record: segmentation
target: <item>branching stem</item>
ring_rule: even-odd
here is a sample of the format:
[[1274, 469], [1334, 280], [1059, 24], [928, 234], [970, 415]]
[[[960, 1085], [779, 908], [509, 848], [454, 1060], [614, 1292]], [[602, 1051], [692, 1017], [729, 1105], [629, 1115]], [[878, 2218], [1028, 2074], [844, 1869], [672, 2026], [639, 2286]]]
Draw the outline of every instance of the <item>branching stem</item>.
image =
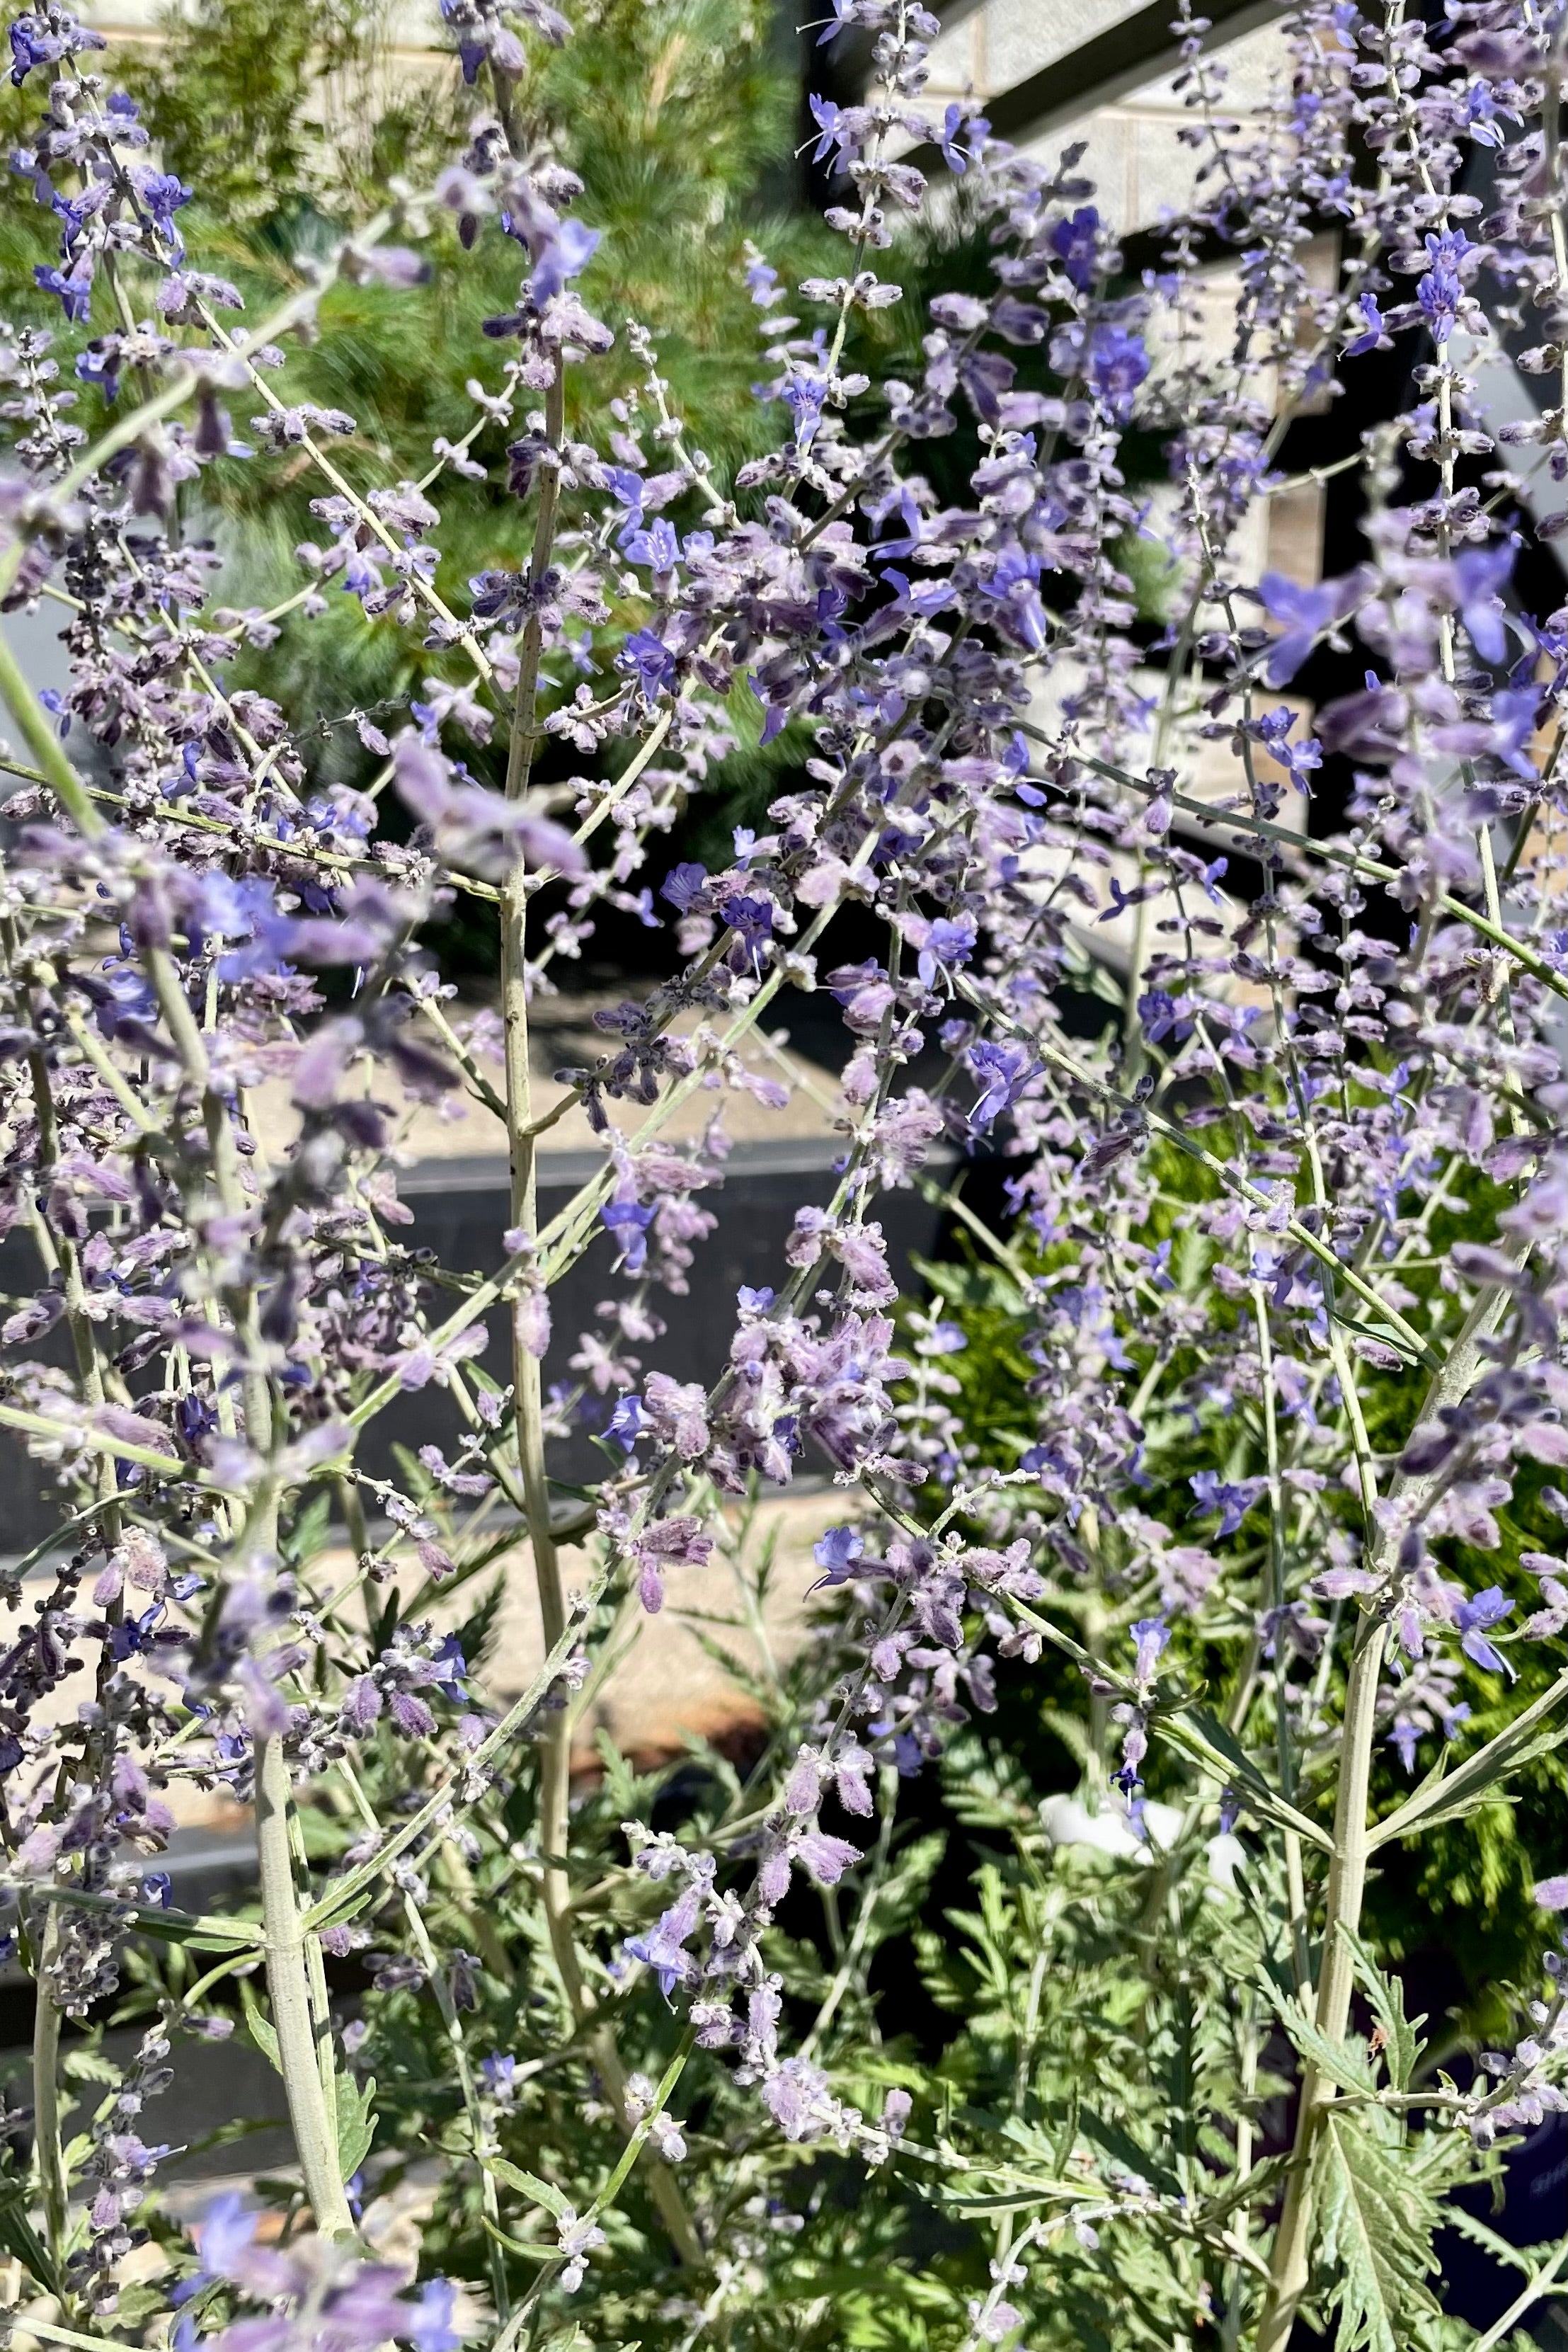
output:
[[297, 1894], [289, 1822], [290, 1790], [287, 1763], [280, 1739], [274, 1735], [259, 1743], [256, 1769], [256, 1821], [258, 1858], [266, 1935], [267, 1985], [289, 2115], [307, 2195], [319, 2231], [327, 2237], [351, 2237], [354, 2229], [339, 2164], [335, 2119], [329, 2114], [323, 2092], [321, 2062], [311, 2003], [305, 1929]]
[[[589, 2027], [589, 2048], [618, 2115], [625, 2115], [627, 2076], [608, 2022], [594, 2021], [595, 2000], [584, 1976], [573, 1933], [569, 1874], [564, 1865], [570, 1840], [570, 1710], [560, 1706], [546, 1716], [538, 1738], [539, 1781], [538, 1840], [544, 1861], [541, 1893], [552, 1957], [575, 2024]], [[502, 990], [513, 1224], [534, 1239], [538, 1231], [537, 1133], [532, 1112], [527, 973], [528, 878], [519, 858], [502, 890]], [[568, 1612], [559, 1553], [551, 1530], [543, 1429], [541, 1362], [528, 1343], [520, 1291], [513, 1292], [513, 1377], [517, 1449], [545, 1649], [554, 1651], [566, 1630]], [[538, 738], [538, 689], [543, 625], [536, 611], [525, 625], [507, 772], [507, 797], [518, 800], [528, 789]], [[680, 2260], [700, 2265], [704, 2252], [675, 2182], [664, 2165], [650, 2167], [650, 2189]], [[559, 494], [558, 467], [548, 463], [542, 469], [529, 575], [536, 584], [547, 570], [553, 547]], [[546, 402], [546, 436], [553, 450], [559, 450], [564, 428], [563, 362], [559, 362]]]

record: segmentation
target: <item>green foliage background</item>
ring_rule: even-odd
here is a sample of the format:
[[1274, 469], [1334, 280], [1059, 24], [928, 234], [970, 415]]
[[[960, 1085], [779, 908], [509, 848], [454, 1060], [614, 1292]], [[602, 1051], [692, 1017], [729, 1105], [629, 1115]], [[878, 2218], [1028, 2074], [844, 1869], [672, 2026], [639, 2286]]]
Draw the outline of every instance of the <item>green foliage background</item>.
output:
[[[758, 317], [744, 283], [747, 245], [754, 237], [788, 273], [824, 259], [825, 231], [764, 199], [764, 182], [789, 178], [796, 89], [767, 9], [742, 0], [602, 0], [574, 14], [573, 39], [555, 52], [532, 44], [533, 68], [515, 101], [523, 128], [584, 180], [578, 214], [604, 236], [580, 286], [585, 301], [618, 331], [615, 350], [571, 386], [593, 409], [568, 423], [603, 442], [612, 401], [635, 392], [639, 373], [623, 330], [636, 320], [653, 333], [672, 405], [723, 479], [771, 437], [771, 418], [757, 399]], [[201, 267], [234, 279], [255, 319], [299, 283], [299, 264], [381, 202], [389, 175], [428, 189], [487, 104], [443, 54], [393, 54], [385, 13], [359, 0], [199, 0], [166, 13], [162, 43], [112, 48], [103, 68], [139, 100], [162, 162], [194, 192], [180, 223]], [[468, 253], [444, 213], [424, 248], [431, 276], [413, 291], [334, 282], [310, 347], [290, 353], [289, 396], [352, 414], [359, 428], [333, 455], [361, 488], [425, 474], [436, 436], [458, 439], [475, 420], [468, 380], [496, 388], [506, 347], [485, 338], [482, 322], [514, 304], [525, 257], [491, 222]], [[323, 619], [288, 630], [265, 657], [267, 689], [293, 708], [339, 712], [407, 693], [434, 661], [395, 628], [367, 628], [356, 604], [333, 585]], [[278, 604], [306, 582], [293, 548], [320, 531], [308, 507], [323, 488], [302, 465], [279, 492], [277, 471], [231, 458], [210, 470], [204, 487], [216, 509], [204, 518], [228, 555], [223, 597], [237, 605]], [[524, 562], [532, 525], [506, 488], [505, 429], [488, 427], [474, 447], [488, 483], [439, 483], [443, 591], [461, 599], [467, 576]], [[26, 292], [34, 264], [54, 258], [50, 217], [33, 204], [28, 182], [10, 176], [0, 203], [0, 255], [24, 314], [57, 328], [57, 305]], [[37, 117], [37, 83], [5, 92], [1, 127], [16, 145]], [[354, 776], [359, 747], [340, 732], [332, 754]], [[138, 316], [151, 313], [152, 278], [131, 289]], [[241, 394], [231, 404], [243, 440], [251, 406]]]
[[[1381, 1851], [1367, 1890], [1368, 1932], [1392, 1959], [1452, 1969], [1458, 2034], [1502, 2031], [1497, 1985], [1537, 1971], [1547, 1922], [1531, 1902], [1531, 1885], [1551, 1865], [1568, 1811], [1568, 1748], [1527, 1764], [1496, 1800], [1462, 1822], [1433, 1826], [1418, 1842]], [[1019, 1300], [1010, 1276], [962, 1234], [952, 1260], [924, 1270], [946, 1315], [966, 1331], [967, 1347], [943, 1363], [958, 1386], [954, 1408], [984, 1459], [1010, 1471], [1037, 1435], [1026, 1390], [1037, 1369], [1019, 1345]], [[1190, 1476], [1206, 1469], [1234, 1481], [1263, 1467], [1263, 1437], [1256, 1415], [1202, 1412], [1202, 1366], [1194, 1358], [1172, 1363], [1160, 1392], [1187, 1404], [1150, 1423], [1143, 1509], [1178, 1534], [1193, 1513]], [[1536, 1605], [1537, 1588], [1520, 1554], [1559, 1549], [1563, 1528], [1539, 1497], [1553, 1474], [1535, 1465], [1521, 1465], [1511, 1504], [1499, 1511], [1500, 1549], [1488, 1552], [1446, 1538], [1443, 1569], [1471, 1592], [1496, 1583], [1515, 1604], [1515, 1623]], [[1081, 1760], [1059, 1743], [1072, 1721], [1077, 1669], [1048, 1654], [1008, 1696], [998, 1730], [1006, 1748], [1033, 1777], [1053, 1754], [1062, 1788], [1073, 1784]], [[1206, 1171], [1172, 1148], [1152, 1150], [1160, 1193], [1143, 1242], [1173, 1244], [1172, 1270], [1183, 1288], [1197, 1290], [1217, 1251], [1190, 1223], [1188, 1211], [1215, 1189]], [[1467, 1661], [1458, 1696], [1470, 1706], [1461, 1753], [1490, 1738], [1548, 1686], [1561, 1668], [1550, 1644], [1523, 1642], [1508, 1652], [1519, 1677], [1511, 1685]], [[1418, 1415], [1422, 1387], [1407, 1374], [1375, 1374], [1361, 1366], [1368, 1435], [1379, 1454], [1396, 1454]], [[1472, 1199], [1457, 1198], [1432, 1220], [1428, 1261], [1407, 1278], [1419, 1297], [1436, 1294], [1440, 1263], [1454, 1244], [1492, 1232], [1499, 1203], [1477, 1180]], [[1237, 1670], [1234, 1649], [1209, 1643], [1195, 1650], [1178, 1620], [1173, 1658], [1187, 1645], [1189, 1667], [1222, 1694]], [[1372, 1790], [1378, 1814], [1394, 1812], [1412, 1785], [1391, 1745], [1380, 1746]], [[1048, 1272], [1075, 1256], [1070, 1246], [1042, 1251], [1023, 1223], [1010, 1236], [1013, 1257], [1030, 1272]], [[1181, 1780], [1180, 1759], [1166, 1755], [1162, 1770], [1157, 1743], [1150, 1757], [1150, 1792], [1165, 1796]], [[1333, 1817], [1333, 1776], [1327, 1770], [1307, 1790], [1325, 1827]], [[1416, 1779], [1435, 1762], [1436, 1743], [1428, 1737], [1417, 1755]], [[1129, 1394], [1147, 1370], [1146, 1351], [1134, 1350]], [[1253, 1543], [1264, 1514], [1260, 1508], [1232, 1542]], [[1105, 1531], [1113, 1591], [1117, 1534]]]

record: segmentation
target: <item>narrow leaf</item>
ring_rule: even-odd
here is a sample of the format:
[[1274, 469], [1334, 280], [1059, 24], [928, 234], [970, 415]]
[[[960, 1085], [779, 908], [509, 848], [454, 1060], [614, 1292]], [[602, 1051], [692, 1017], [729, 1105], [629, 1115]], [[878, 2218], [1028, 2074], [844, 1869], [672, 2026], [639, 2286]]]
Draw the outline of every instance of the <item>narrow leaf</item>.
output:
[[278, 2042], [275, 2029], [263, 2014], [258, 2000], [248, 1981], [241, 1979], [239, 1988], [247, 2030], [253, 2042], [280, 2074], [282, 2071]]
[[1128, 2133], [1084, 2108], [1080, 2118], [1084, 2134], [1120, 2166], [1149, 2181], [1161, 2193], [1177, 2198], [1182, 2194], [1181, 2184], [1172, 2168], [1149, 2150], [1143, 2147]]
[[1333, 1838], [1322, 1826], [1290, 1804], [1272, 1786], [1225, 1725], [1206, 1707], [1190, 1706], [1178, 1713], [1155, 1716], [1151, 1724], [1154, 1733], [1235, 1788], [1251, 1811], [1277, 1826], [1292, 1829], [1307, 1843], [1332, 1853]]
[[530, 2172], [498, 2156], [488, 2156], [484, 2160], [486, 2168], [500, 2180], [527, 2197], [559, 2219], [566, 2218], [573, 2210], [563, 2193]]
[[559, 2244], [519, 2239], [497, 2224], [488, 2215], [481, 2216], [485, 2230], [494, 2241], [507, 2250], [534, 2260], [551, 2261], [560, 2258]]
[[46, 2293], [57, 2297], [61, 2292], [58, 2278], [47, 2252], [34, 2229], [26, 2210], [26, 2191], [24, 2182], [7, 2183], [0, 2205], [0, 2248], [18, 2262]]
[[1369, 1839], [1369, 1850], [1436, 1825], [1463, 1819], [1487, 1801], [1507, 1776], [1538, 1755], [1550, 1752], [1568, 1738], [1568, 1726], [1550, 1724], [1547, 1719], [1568, 1697], [1568, 1673], [1564, 1673], [1528, 1708], [1496, 1737], [1436, 1784], [1429, 1780], [1392, 1815], [1374, 1828]]

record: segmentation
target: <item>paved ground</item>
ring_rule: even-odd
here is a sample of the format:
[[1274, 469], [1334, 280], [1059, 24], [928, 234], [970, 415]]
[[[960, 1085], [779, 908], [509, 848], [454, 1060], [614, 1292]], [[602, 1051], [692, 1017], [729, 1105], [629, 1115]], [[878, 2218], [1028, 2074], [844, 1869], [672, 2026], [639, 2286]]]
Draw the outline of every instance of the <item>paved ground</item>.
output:
[[[675, 1569], [667, 1579], [665, 1608], [652, 1618], [632, 1600], [624, 1610], [605, 1655], [610, 1664], [585, 1688], [574, 1747], [583, 1767], [592, 1763], [596, 1731], [605, 1728], [623, 1751], [645, 1760], [678, 1753], [686, 1734], [716, 1738], [733, 1734], [756, 1718], [757, 1702], [705, 1643], [704, 1636], [731, 1654], [746, 1676], [766, 1681], [789, 1663], [805, 1635], [807, 1594], [819, 1574], [810, 1549], [825, 1528], [844, 1517], [847, 1496], [824, 1482], [811, 1482], [805, 1491], [760, 1504], [743, 1532], [740, 1513], [727, 1511], [714, 1555], [705, 1567]], [[544, 1655], [528, 1549], [524, 1544], [508, 1568], [490, 1688], [503, 1699], [526, 1686]], [[588, 1554], [576, 1549], [562, 1554], [568, 1583], [586, 1572]], [[759, 1608], [747, 1596], [760, 1564], [772, 1563]]]
[[[652, 1618], [632, 1601], [626, 1605], [580, 1704], [575, 1751], [580, 1770], [597, 1768], [596, 1734], [606, 1729], [623, 1751], [643, 1763], [677, 1754], [687, 1736], [721, 1739], [743, 1735], [759, 1713], [755, 1685], [785, 1667], [805, 1637], [808, 1593], [818, 1574], [811, 1548], [824, 1528], [845, 1516], [847, 1497], [824, 1481], [804, 1481], [799, 1490], [759, 1504], [744, 1530], [740, 1513], [731, 1507], [722, 1517], [716, 1550], [706, 1566], [672, 1570], [664, 1611]], [[530, 1549], [521, 1539], [499, 1567], [504, 1587], [496, 1644], [480, 1683], [486, 1702], [501, 1708], [528, 1685], [544, 1655]], [[249, 1811], [177, 1783], [169, 1799], [183, 1827], [249, 1838]], [[38, 1714], [48, 1720], [69, 1717], [87, 1695], [86, 1675], [68, 1679]], [[317, 1564], [321, 1587], [327, 1592], [351, 1571], [349, 1554], [329, 1552]], [[586, 1580], [590, 1555], [576, 1545], [562, 1551], [568, 1586]], [[473, 1607], [475, 1587], [432, 1614], [451, 1621]], [[762, 1561], [771, 1561], [759, 1607], [746, 1597]], [[713, 1643], [727, 1653], [738, 1674], [713, 1654]]]

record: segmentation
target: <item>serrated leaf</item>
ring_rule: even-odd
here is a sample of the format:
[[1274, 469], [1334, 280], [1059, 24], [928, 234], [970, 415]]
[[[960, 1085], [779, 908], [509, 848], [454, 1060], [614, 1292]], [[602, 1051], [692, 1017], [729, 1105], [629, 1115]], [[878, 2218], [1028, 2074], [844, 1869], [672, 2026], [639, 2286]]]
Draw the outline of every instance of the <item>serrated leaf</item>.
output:
[[133, 2283], [120, 2289], [115, 2314], [116, 2325], [140, 2329], [144, 2323], [156, 2316], [166, 2315], [168, 2310], [167, 2289], [164, 2282], [149, 2280]]
[[308, 1505], [296, 1517], [287, 1543], [287, 1556], [291, 1566], [305, 1566], [325, 1547], [329, 1538], [331, 1499], [329, 1495], [323, 1493]]
[[98, 2049], [88, 2047], [68, 2052], [61, 2061], [61, 2071], [69, 2081], [118, 2084], [122, 2079], [121, 2071]]
[[1092, 1743], [1086, 1727], [1081, 1719], [1055, 1707], [1046, 1706], [1040, 1709], [1040, 1725], [1066, 1747], [1076, 1763], [1082, 1767], [1088, 1763], [1093, 1752]]
[[1314, 2198], [1319, 2217], [1321, 2259], [1331, 2274], [1327, 2298], [1339, 2314], [1335, 2352], [1408, 2352], [1416, 2324], [1438, 2309], [1426, 2281], [1436, 2266], [1430, 2241], [1437, 2218], [1437, 2209], [1402, 2162], [1397, 2150], [1362, 2129], [1352, 2116], [1331, 2108], [1322, 2118], [1313, 2158]]
[[1408, 2020], [1405, 2013], [1403, 1990], [1397, 1979], [1387, 1977], [1378, 1968], [1363, 1941], [1342, 1922], [1337, 1929], [1351, 1953], [1356, 1977], [1385, 2034], [1385, 2062], [1392, 2085], [1400, 2091], [1407, 2090], [1419, 2053], [1425, 2046], [1416, 2030], [1426, 2019]]
[[711, 1661], [748, 1696], [760, 1703], [769, 1696], [769, 1687], [765, 1678], [759, 1675], [747, 1660], [703, 1630], [694, 1612], [677, 1612], [678, 1618]]
[[528, 2197], [559, 2220], [568, 2217], [573, 2210], [564, 2194], [546, 2181], [499, 2156], [488, 2156], [484, 2160], [486, 2168], [503, 2182]]
[[603, 1769], [605, 1789], [609, 1801], [619, 1814], [624, 1817], [635, 1811], [638, 1797], [638, 1780], [632, 1767], [620, 1750], [607, 1729], [601, 1727], [596, 1731], [595, 1744]]
[[1368, 2095], [1375, 2091], [1375, 2076], [1365, 2056], [1351, 2043], [1333, 2041], [1322, 2033], [1294, 1998], [1270, 1988], [1279, 2018], [1298, 2053], [1325, 2077], [1343, 2090]]
[[1532, 2275], [1534, 2266], [1526, 2252], [1508, 2241], [1480, 2220], [1455, 2202], [1444, 2211], [1445, 2226], [1485, 2251], [1498, 2263], [1516, 2269], [1528, 2277]]
[[350, 2075], [340, 2072], [335, 2077], [337, 2137], [341, 2178], [346, 2181], [361, 2169], [372, 2144], [377, 2122], [372, 2101], [376, 2084], [373, 2077], [358, 2085]]

